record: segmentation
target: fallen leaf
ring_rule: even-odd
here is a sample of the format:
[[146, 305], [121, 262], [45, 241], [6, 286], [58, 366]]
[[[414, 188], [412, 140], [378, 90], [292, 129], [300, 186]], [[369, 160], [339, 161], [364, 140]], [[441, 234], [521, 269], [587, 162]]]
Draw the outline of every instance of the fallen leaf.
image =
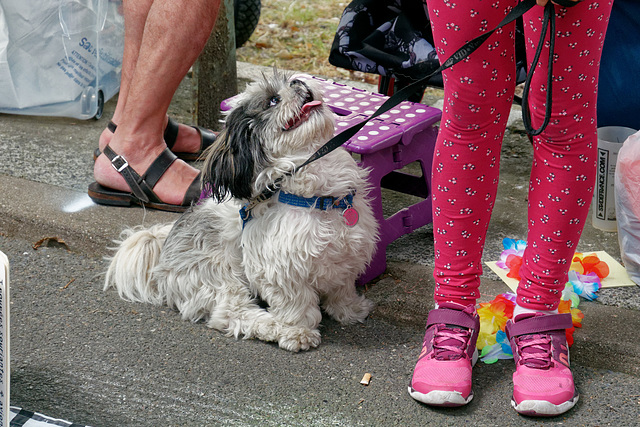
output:
[[41, 247], [52, 247], [63, 248], [69, 251], [71, 250], [66, 243], [61, 239], [57, 237], [46, 237], [39, 240], [32, 246], [34, 250], [38, 250]]

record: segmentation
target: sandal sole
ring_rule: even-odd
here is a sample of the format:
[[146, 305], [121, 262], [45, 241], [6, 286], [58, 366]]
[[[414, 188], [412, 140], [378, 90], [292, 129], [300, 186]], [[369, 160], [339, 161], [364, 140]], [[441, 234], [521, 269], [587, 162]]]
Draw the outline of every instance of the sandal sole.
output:
[[141, 206], [163, 211], [178, 213], [183, 213], [192, 206], [182, 206], [150, 202], [146, 203], [138, 199], [131, 193], [116, 190], [105, 187], [95, 182], [93, 183], [89, 185], [88, 192], [89, 197], [96, 203], [102, 205], [122, 207]]

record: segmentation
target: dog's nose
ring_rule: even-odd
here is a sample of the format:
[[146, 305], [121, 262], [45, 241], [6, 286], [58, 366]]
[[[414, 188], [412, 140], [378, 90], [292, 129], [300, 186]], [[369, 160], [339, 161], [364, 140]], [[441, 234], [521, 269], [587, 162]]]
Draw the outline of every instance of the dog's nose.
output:
[[307, 85], [303, 80], [295, 79], [294, 79], [290, 81], [290, 87], [294, 89], [296, 92], [302, 94], [300, 95], [305, 95], [306, 93], [307, 97], [310, 93], [310, 89]]

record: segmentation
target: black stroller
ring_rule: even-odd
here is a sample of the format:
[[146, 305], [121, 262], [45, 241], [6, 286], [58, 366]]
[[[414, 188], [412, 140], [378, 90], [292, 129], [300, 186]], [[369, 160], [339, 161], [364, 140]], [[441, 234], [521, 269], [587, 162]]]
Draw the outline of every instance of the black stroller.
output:
[[[337, 67], [380, 75], [378, 89], [380, 93], [390, 96], [396, 91], [429, 74], [439, 67], [438, 57], [433, 47], [433, 36], [423, 0], [353, 0], [344, 10], [330, 51], [329, 62]], [[523, 28], [521, 18], [516, 22], [516, 84], [523, 83], [526, 78], [526, 60]], [[409, 98], [410, 101], [419, 102], [426, 86], [443, 87], [442, 74], [436, 74], [425, 83], [424, 87]], [[513, 101], [521, 105], [521, 97], [515, 97]]]

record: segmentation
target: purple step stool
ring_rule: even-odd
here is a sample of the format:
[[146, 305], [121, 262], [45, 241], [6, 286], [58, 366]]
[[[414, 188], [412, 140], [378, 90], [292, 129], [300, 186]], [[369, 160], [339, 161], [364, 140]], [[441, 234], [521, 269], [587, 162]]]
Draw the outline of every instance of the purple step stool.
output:
[[[344, 144], [345, 149], [360, 156], [359, 162], [362, 167], [371, 169], [369, 179], [372, 185], [372, 205], [374, 214], [380, 225], [380, 241], [369, 268], [357, 281], [364, 285], [383, 273], [386, 268], [386, 249], [388, 244], [402, 236], [432, 222], [431, 183], [431, 167], [434, 148], [438, 130], [436, 123], [440, 121], [441, 113], [440, 109], [405, 101], [365, 125], [357, 134]], [[295, 75], [302, 80], [313, 80], [322, 86], [326, 103], [336, 115], [336, 134], [368, 118], [388, 97], [308, 75]], [[398, 192], [419, 197], [421, 200], [396, 212], [385, 219], [383, 213], [381, 187]], [[416, 176], [398, 170], [414, 162], [419, 162], [422, 170], [422, 176]], [[230, 109], [229, 99], [221, 103], [222, 110]]]

